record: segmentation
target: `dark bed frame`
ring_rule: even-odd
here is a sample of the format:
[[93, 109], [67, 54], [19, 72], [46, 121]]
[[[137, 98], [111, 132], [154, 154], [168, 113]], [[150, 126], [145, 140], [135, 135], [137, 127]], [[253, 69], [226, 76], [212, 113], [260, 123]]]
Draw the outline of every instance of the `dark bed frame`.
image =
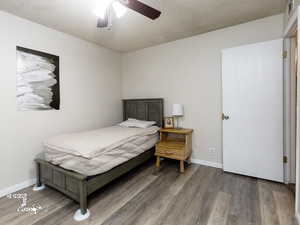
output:
[[[37, 181], [36, 186], [40, 187], [44, 184], [53, 188], [61, 192], [74, 200], [80, 204], [80, 210], [83, 215], [87, 213], [87, 198], [90, 194], [139, 165], [153, 157], [154, 157], [154, 148], [152, 148], [130, 160], [104, 173], [93, 176], [86, 176], [82, 174], [62, 168], [39, 158], [35, 160], [37, 167]], [[123, 100], [123, 120], [127, 120], [129, 118], [133, 118], [150, 121], [156, 121], [158, 126], [162, 127], [163, 123], [163, 99], [130, 99], [126, 100]]]

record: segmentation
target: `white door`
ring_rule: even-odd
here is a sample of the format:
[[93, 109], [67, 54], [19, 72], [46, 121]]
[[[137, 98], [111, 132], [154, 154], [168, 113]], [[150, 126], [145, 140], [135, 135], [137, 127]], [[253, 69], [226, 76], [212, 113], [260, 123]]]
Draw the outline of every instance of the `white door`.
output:
[[282, 182], [283, 180], [283, 60], [282, 56], [283, 46], [283, 40], [276, 40], [254, 44], [223, 50], [222, 55], [222, 72], [223, 94], [223, 110], [225, 117], [223, 121], [223, 164], [224, 171]]

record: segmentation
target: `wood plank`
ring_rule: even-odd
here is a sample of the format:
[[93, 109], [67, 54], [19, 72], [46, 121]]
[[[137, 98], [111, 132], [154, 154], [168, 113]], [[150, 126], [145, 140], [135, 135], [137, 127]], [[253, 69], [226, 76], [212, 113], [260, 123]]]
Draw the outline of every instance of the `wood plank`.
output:
[[[159, 225], [180, 225], [184, 224], [187, 225], [192, 224], [196, 224], [200, 210], [199, 207], [201, 204], [205, 194], [211, 183], [213, 177], [217, 170], [218, 169], [201, 166], [200, 165], [198, 169], [191, 179], [190, 178], [183, 188], [169, 205], [165, 212], [158, 220], [156, 224]], [[205, 181], [206, 182], [200, 182]]]
[[294, 197], [291, 191], [283, 184], [227, 173], [219, 169], [195, 165], [188, 166], [184, 174], [178, 173], [178, 162], [171, 160], [165, 160], [158, 171], [153, 162], [149, 162], [99, 190], [91, 196], [89, 204], [90, 218], [79, 223], [73, 220], [74, 213], [78, 205], [60, 193], [49, 188], [39, 192], [34, 192], [29, 188], [22, 190], [17, 193], [28, 193], [28, 205], [38, 203], [44, 208], [35, 215], [28, 213], [21, 213], [16, 211], [20, 204], [20, 200], [14, 199], [0, 198], [0, 224], [11, 225], [51, 225], [55, 224], [66, 225], [109, 225], [211, 225], [215, 224], [238, 225], [297, 225], [294, 216]]
[[273, 191], [273, 194], [276, 206], [278, 218], [280, 223], [280, 225], [296, 225], [296, 222], [294, 216], [295, 209], [294, 206], [294, 199], [293, 199], [291, 194], [285, 192]]
[[131, 221], [131, 225], [137, 225], [141, 224], [146, 225], [156, 225], [159, 220], [159, 219], [164, 217], [164, 213], [169, 206], [169, 203], [177, 196], [180, 191], [182, 191], [185, 185], [193, 176], [197, 170], [199, 168], [196, 166], [192, 166], [188, 168], [187, 169], [185, 173], [186, 174], [178, 174], [174, 183], [168, 187], [167, 188], [165, 192], [158, 196], [159, 197], [145, 208], [143, 208], [143, 213], [142, 213], [133, 221]]
[[227, 191], [232, 194], [232, 202], [227, 220], [227, 224], [248, 224], [259, 225], [261, 224], [260, 203], [258, 199], [257, 179], [233, 174], [229, 174], [231, 177], [228, 182]]
[[258, 184], [259, 195], [260, 205], [261, 217], [262, 221], [262, 225], [269, 225], [280, 224], [277, 212], [275, 201], [273, 195], [272, 190], [270, 190], [270, 187], [267, 182], [263, 181], [259, 181]]
[[223, 189], [226, 183], [225, 181], [228, 180], [228, 174], [224, 173], [222, 170], [218, 169], [215, 174], [213, 178], [212, 177], [211, 182], [204, 195], [201, 202], [199, 202], [198, 211], [199, 211], [197, 219], [195, 224], [207, 224], [212, 210], [213, 210], [215, 200], [217, 196], [216, 192], [217, 193]]
[[165, 172], [160, 175], [154, 182], [138, 194], [129, 202], [123, 207], [117, 211], [107, 220], [102, 225], [126, 225], [131, 224], [129, 225], [135, 224], [135, 220], [141, 216], [145, 212], [148, 207], [151, 207], [151, 204], [159, 199], [162, 194], [175, 182], [178, 176], [178, 172], [173, 168], [168, 168]]
[[0, 224], [32, 224], [41, 219], [49, 215], [53, 215], [51, 214], [58, 209], [60, 209], [69, 204], [73, 202], [60, 193], [52, 190], [44, 190], [38, 193], [32, 191], [31, 188], [28, 188], [23, 191], [19, 191], [18, 193], [27, 193], [28, 197], [27, 198], [27, 202], [26, 207], [30, 207], [37, 203], [39, 205], [43, 208], [36, 215], [32, 212], [18, 212], [17, 210], [21, 204], [21, 200], [12, 198], [10, 199], [5, 200], [9, 202], [14, 202], [13, 206], [6, 209], [0, 212]]
[[210, 225], [225, 225], [227, 220], [228, 212], [230, 207], [231, 195], [227, 193], [223, 192], [219, 192], [217, 196], [216, 200], [214, 204], [214, 207], [212, 211], [207, 224]]

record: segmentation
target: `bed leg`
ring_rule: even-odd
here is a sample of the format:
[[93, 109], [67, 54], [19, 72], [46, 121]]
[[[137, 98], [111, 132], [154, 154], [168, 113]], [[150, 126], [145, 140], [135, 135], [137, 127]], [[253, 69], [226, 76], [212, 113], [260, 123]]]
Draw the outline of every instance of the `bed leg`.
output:
[[45, 187], [41, 182], [41, 172], [40, 163], [37, 162], [36, 165], [36, 173], [37, 179], [36, 184], [33, 188], [33, 191], [39, 191], [44, 189]]
[[87, 190], [86, 181], [84, 180], [82, 181], [80, 181], [79, 188], [80, 197], [79, 201], [80, 205], [80, 209], [77, 210], [74, 215], [74, 220], [78, 221], [82, 221], [86, 219], [90, 216], [90, 213], [88, 209], [87, 208]]
[[85, 214], [87, 211], [87, 196], [86, 183], [85, 181], [81, 181], [80, 184], [80, 209], [82, 214]]

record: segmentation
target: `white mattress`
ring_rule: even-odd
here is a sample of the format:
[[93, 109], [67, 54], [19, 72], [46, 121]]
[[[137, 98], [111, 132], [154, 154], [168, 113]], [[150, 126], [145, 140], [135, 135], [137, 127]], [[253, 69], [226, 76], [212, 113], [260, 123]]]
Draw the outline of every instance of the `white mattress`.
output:
[[[94, 152], [89, 150], [88, 156], [95, 155], [92, 157], [86, 157], [87, 154], [80, 154], [79, 148], [73, 151], [69, 148], [65, 149], [64, 147], [71, 144], [74, 139], [74, 134], [69, 137], [69, 143], [67, 140], [68, 138], [63, 139], [62, 136], [52, 138], [46, 141], [44, 154], [47, 161], [64, 168], [70, 170], [89, 176], [103, 173], [139, 155], [154, 146], [159, 141], [158, 128], [153, 129], [153, 128], [146, 130], [147, 129], [137, 128], [141, 130], [127, 130], [130, 129], [137, 129], [135, 128], [117, 128], [117, 132], [121, 130], [128, 134], [124, 135], [119, 135], [120, 138], [113, 137], [111, 143], [106, 142], [105, 147], [103, 145], [101, 152], [99, 147], [95, 148], [98, 145], [93, 145]], [[84, 148], [84, 142], [89, 140], [87, 132], [83, 132], [82, 140], [80, 137], [80, 133], [76, 133], [76, 143], [80, 143], [80, 147]], [[97, 141], [101, 143], [101, 139], [107, 137], [107, 132], [103, 135], [98, 135]], [[92, 142], [86, 143], [86, 147], [91, 146]], [[58, 141], [62, 139], [63, 141], [61, 147]], [[126, 140], [123, 139], [127, 136]], [[102, 131], [97, 133], [102, 133]], [[68, 137], [64, 135], [63, 137]]]

